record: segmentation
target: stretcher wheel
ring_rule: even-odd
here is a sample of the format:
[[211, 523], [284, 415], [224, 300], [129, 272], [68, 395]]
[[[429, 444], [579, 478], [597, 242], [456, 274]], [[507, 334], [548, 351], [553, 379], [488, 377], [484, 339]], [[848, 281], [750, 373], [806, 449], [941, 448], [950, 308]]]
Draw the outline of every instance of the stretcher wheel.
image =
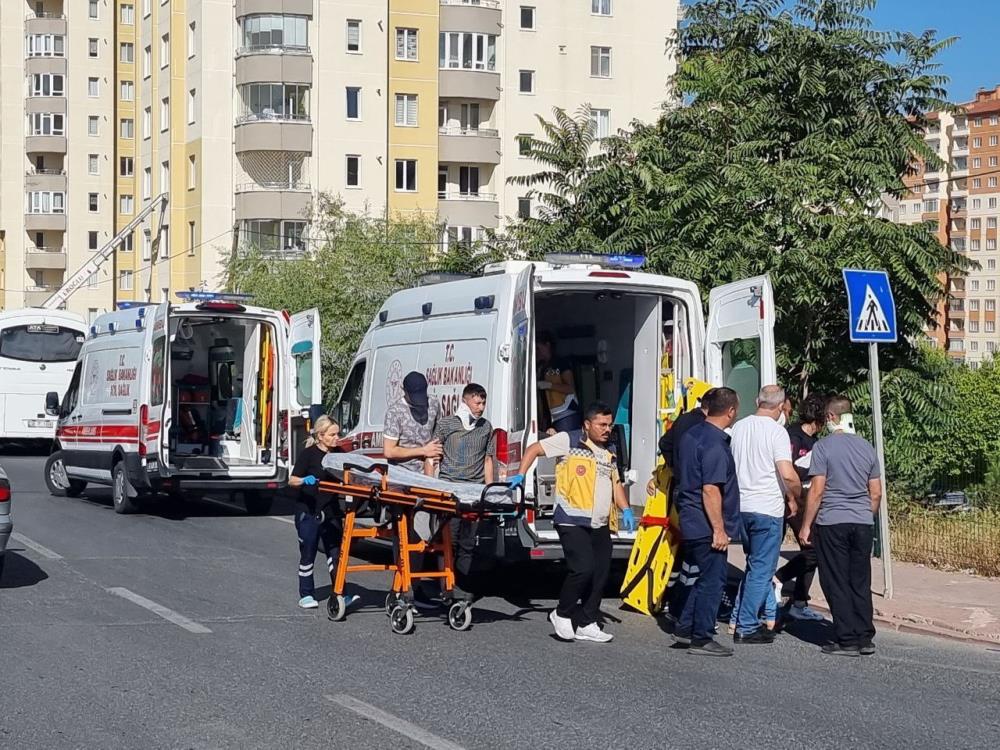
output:
[[386, 615], [391, 617], [393, 609], [401, 602], [400, 596], [398, 592], [390, 592], [387, 596], [385, 602], [385, 609]]
[[471, 605], [466, 601], [453, 603], [448, 610], [448, 624], [453, 630], [460, 631], [465, 631], [471, 627], [473, 616]]
[[328, 601], [327, 607], [328, 611], [328, 618], [332, 621], [339, 621], [343, 620], [346, 614], [346, 599], [341, 595], [331, 595]]
[[398, 605], [392, 609], [390, 617], [391, 628], [394, 633], [404, 635], [410, 633], [414, 628], [414, 615], [412, 609], [404, 605]]

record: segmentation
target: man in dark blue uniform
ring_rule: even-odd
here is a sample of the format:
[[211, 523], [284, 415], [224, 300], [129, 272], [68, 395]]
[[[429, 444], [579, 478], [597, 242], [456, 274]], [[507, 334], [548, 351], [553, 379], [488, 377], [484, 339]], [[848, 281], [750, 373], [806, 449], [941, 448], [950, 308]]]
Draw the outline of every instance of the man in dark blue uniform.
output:
[[699, 576], [688, 595], [675, 630], [675, 640], [690, 644], [690, 653], [714, 656], [732, 656], [732, 649], [716, 642], [713, 635], [728, 573], [728, 548], [731, 538], [738, 535], [740, 518], [740, 498], [735, 463], [731, 452], [729, 435], [725, 432], [736, 420], [739, 403], [737, 392], [722, 386], [708, 393], [702, 401], [707, 413], [705, 421], [692, 427], [681, 437], [678, 453], [679, 480], [677, 498], [685, 560], [698, 566]]

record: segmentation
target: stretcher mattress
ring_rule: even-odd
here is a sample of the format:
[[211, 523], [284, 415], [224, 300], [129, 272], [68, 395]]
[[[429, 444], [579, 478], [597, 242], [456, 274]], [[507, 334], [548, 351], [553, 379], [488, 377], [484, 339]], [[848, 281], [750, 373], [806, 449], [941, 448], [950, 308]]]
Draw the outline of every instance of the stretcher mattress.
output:
[[[405, 491], [412, 487], [449, 493], [462, 505], [475, 505], [480, 504], [485, 485], [472, 483], [452, 482], [425, 475], [400, 466], [388, 465], [388, 481], [394, 490]], [[324, 469], [338, 479], [342, 479], [345, 464], [364, 467], [367, 471], [351, 470], [351, 483], [379, 485], [382, 479], [373, 467], [387, 465], [384, 459], [376, 460], [361, 454], [351, 453], [329, 453], [322, 461]], [[488, 489], [485, 500], [491, 505], [506, 504], [514, 505], [511, 490], [498, 486]]]

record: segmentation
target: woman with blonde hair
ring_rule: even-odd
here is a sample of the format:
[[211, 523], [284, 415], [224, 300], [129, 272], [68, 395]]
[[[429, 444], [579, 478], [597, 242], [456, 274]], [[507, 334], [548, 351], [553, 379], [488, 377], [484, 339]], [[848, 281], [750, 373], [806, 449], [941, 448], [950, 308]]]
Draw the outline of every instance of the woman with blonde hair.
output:
[[[313, 570], [316, 555], [321, 546], [326, 554], [328, 569], [332, 573], [337, 562], [343, 529], [342, 512], [336, 501], [324, 504], [317, 485], [324, 474], [322, 462], [327, 453], [337, 448], [340, 426], [333, 418], [323, 415], [315, 421], [310, 439], [298, 456], [288, 482], [290, 491], [296, 495], [294, 521], [298, 536], [300, 555], [298, 574], [299, 598], [298, 607], [312, 610], [319, 606], [315, 598]], [[346, 597], [348, 605], [353, 604], [359, 597]]]

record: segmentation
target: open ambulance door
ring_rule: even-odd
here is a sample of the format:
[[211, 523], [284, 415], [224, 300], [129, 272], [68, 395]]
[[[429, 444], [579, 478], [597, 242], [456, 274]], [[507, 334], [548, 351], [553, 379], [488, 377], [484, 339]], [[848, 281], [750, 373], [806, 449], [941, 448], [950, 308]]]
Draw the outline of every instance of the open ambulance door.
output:
[[739, 417], [754, 413], [757, 393], [761, 386], [777, 382], [774, 335], [775, 312], [772, 286], [768, 276], [759, 276], [717, 287], [710, 292], [705, 351], [706, 380], [714, 386], [727, 386], [734, 389], [740, 396]]
[[166, 301], [158, 305], [144, 308], [150, 318], [146, 323], [152, 331], [150, 353], [149, 373], [150, 381], [148, 403], [140, 408], [140, 441], [149, 456], [158, 456], [163, 466], [169, 465], [169, 437], [172, 424], [172, 397], [170, 385], [171, 379], [170, 367], [172, 346], [169, 324], [170, 303]]
[[320, 348], [321, 328], [318, 308], [314, 308], [291, 315], [289, 321], [289, 333], [288, 390], [289, 426], [291, 434], [289, 462], [293, 463], [299, 447], [304, 444], [312, 417], [322, 414], [322, 378]]
[[[527, 445], [537, 439], [537, 410], [534, 365], [533, 285], [534, 266], [530, 265], [517, 275], [514, 284], [509, 360], [510, 364], [510, 411], [508, 423], [507, 457], [500, 456], [499, 465], [502, 472], [506, 461], [506, 477], [516, 474], [523, 452]], [[532, 487], [531, 482], [526, 482], [526, 487]]]

